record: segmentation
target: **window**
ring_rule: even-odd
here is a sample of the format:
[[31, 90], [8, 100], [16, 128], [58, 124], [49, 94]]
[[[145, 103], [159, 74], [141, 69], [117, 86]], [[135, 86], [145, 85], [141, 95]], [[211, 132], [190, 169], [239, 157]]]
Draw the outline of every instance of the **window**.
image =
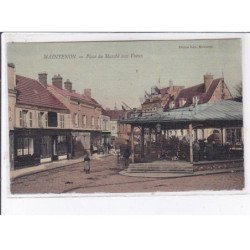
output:
[[107, 130], [107, 120], [103, 120], [103, 125], [104, 123], [103, 129], [106, 130]]
[[67, 154], [67, 140], [66, 136], [58, 136], [58, 143], [57, 145], [58, 155], [63, 155]]
[[48, 114], [45, 114], [45, 126], [47, 129], [48, 125]]
[[38, 127], [42, 128], [43, 127], [42, 116], [42, 114], [44, 113], [40, 112], [38, 114]]
[[93, 128], [94, 124], [94, 116], [92, 116], [91, 119], [91, 125]]
[[31, 111], [29, 114], [29, 126], [32, 127], [33, 125], [33, 119], [32, 121], [33, 117], [33, 113]]
[[199, 97], [198, 96], [194, 96], [193, 99], [193, 104], [197, 105], [199, 100]]
[[86, 117], [86, 115], [83, 115], [82, 118], [82, 123], [83, 127], [86, 127], [87, 122]]
[[169, 108], [174, 108], [175, 104], [174, 106], [174, 101], [171, 101], [169, 106], [171, 107]]
[[48, 112], [48, 126], [51, 127], [57, 127], [58, 125], [57, 117], [57, 113], [55, 112]]
[[33, 138], [24, 138], [20, 137], [18, 138], [17, 139], [17, 156], [28, 155], [33, 155], [34, 153], [34, 142]]
[[60, 116], [60, 128], [64, 128], [65, 126], [65, 121], [64, 116], [62, 113]]
[[97, 124], [97, 128], [100, 129], [100, 118], [98, 116]]
[[179, 106], [182, 107], [185, 105], [186, 101], [186, 99], [182, 98], [179, 100]]
[[27, 127], [26, 116], [26, 115], [28, 111], [24, 110], [21, 110], [19, 113], [19, 119], [20, 127]]
[[22, 111], [19, 111], [19, 121], [20, 127], [23, 127], [23, 116]]
[[79, 115], [76, 113], [74, 113], [74, 124], [77, 128], [79, 125]]
[[41, 141], [41, 158], [46, 158], [51, 157], [52, 151], [52, 141], [50, 136], [42, 136]]

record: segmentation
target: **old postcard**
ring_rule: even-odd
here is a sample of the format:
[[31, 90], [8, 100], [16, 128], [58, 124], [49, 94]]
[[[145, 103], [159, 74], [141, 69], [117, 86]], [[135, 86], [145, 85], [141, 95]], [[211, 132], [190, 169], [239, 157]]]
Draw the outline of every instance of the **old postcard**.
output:
[[244, 190], [244, 144], [242, 86], [242, 38], [236, 35], [199, 37], [199, 35], [184, 39], [172, 36], [163, 38], [145, 37], [138, 35], [134, 39], [115, 36], [97, 38], [93, 35], [90, 39], [70, 39], [70, 35], [64, 35], [62, 39], [46, 39], [46, 35], [19, 34], [11, 35], [6, 34], [5, 53], [5, 78], [1, 85], [7, 99], [6, 111], [8, 123], [8, 134], [4, 135], [9, 146], [7, 165], [3, 166], [9, 174], [9, 195], [60, 194], [122, 194], [166, 192], [240, 190]]

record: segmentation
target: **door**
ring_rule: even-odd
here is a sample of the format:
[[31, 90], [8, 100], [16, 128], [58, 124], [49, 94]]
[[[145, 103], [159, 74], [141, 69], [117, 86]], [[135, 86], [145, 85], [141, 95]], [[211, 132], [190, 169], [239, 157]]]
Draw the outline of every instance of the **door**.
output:
[[58, 150], [57, 146], [58, 142], [57, 136], [52, 136], [52, 161], [54, 161], [58, 160]]

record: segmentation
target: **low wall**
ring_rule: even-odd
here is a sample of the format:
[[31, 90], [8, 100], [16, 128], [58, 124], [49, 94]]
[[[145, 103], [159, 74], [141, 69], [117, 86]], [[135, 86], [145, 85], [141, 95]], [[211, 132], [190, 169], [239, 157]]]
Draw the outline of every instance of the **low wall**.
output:
[[196, 171], [210, 170], [223, 169], [237, 168], [241, 168], [244, 167], [244, 161], [242, 158], [241, 160], [237, 160], [219, 161], [214, 161], [198, 162], [193, 164], [193, 170]]

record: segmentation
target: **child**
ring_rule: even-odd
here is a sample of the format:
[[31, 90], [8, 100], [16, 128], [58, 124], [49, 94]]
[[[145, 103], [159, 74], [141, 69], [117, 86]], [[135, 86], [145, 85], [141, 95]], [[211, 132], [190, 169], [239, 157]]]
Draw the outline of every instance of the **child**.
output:
[[84, 157], [84, 170], [88, 175], [90, 172], [90, 159], [87, 153]]

